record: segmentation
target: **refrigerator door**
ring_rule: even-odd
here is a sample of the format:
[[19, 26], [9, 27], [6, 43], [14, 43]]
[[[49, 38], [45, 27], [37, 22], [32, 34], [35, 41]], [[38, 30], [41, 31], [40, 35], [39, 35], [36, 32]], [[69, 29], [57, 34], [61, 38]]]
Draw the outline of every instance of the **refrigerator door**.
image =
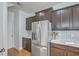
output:
[[41, 45], [43, 46], [47, 46], [47, 43], [49, 39], [49, 21], [47, 19], [46, 21], [42, 21], [40, 22], [41, 26], [40, 27], [41, 33], [40, 31], [41, 35]]
[[33, 22], [32, 25], [32, 43], [44, 46], [47, 46], [47, 43], [49, 39], [49, 33], [50, 29], [49, 31], [50, 27], [49, 29], [50, 24], [49, 26], [50, 22], [47, 20], [43, 20], [45, 21]]
[[40, 31], [39, 26], [40, 28], [40, 22], [33, 22], [32, 25], [32, 43], [40, 45], [41, 38], [40, 40], [41, 37], [40, 36]]

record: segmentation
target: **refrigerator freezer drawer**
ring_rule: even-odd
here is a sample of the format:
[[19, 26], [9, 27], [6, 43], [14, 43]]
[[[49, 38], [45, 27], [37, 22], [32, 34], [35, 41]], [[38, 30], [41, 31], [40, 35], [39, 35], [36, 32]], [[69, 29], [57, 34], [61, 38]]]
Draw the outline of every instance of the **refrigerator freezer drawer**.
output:
[[46, 47], [42, 47], [32, 44], [32, 56], [47, 56], [47, 48]]

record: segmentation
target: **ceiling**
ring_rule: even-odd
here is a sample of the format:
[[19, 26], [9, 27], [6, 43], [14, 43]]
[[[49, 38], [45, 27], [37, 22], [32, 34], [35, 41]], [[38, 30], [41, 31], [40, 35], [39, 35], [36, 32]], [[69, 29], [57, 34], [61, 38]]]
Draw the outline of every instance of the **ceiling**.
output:
[[17, 2], [12, 2], [15, 6], [29, 13], [34, 13], [41, 10], [52, 7], [55, 5], [62, 3], [63, 2], [18, 2], [21, 4], [17, 4]]
[[65, 7], [71, 6], [77, 4], [79, 4], [79, 2], [18, 2], [20, 3], [16, 2], [10, 2], [12, 3], [8, 5], [10, 6], [14, 6], [13, 5], [22, 10], [28, 13], [34, 13], [48, 8], [53, 7], [54, 10], [59, 9]]

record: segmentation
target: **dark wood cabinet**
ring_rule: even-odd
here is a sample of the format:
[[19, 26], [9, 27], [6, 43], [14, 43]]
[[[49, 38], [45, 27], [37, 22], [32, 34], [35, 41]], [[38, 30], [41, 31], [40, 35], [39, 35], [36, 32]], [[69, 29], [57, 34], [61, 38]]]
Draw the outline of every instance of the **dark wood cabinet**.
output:
[[67, 46], [66, 50], [67, 56], [79, 56], [79, 48], [70, 46]]
[[26, 30], [31, 30], [32, 29], [31, 25], [32, 27], [32, 19], [30, 18], [26, 18]]
[[73, 29], [79, 29], [79, 4], [78, 6], [74, 6], [73, 9]]
[[61, 28], [64, 29], [68, 30], [72, 29], [72, 7], [70, 8], [62, 9], [61, 12]]
[[[72, 29], [72, 8], [65, 8], [67, 9], [63, 9], [52, 12], [52, 31], [53, 29], [56, 30], [65, 30]], [[54, 25], [54, 26], [53, 27], [53, 25]]]
[[52, 43], [50, 45], [50, 55], [53, 56], [79, 56], [79, 48], [70, 46], [58, 44]]
[[37, 12], [36, 13], [36, 18], [38, 21], [47, 20], [51, 21], [52, 17], [52, 10], [54, 9], [51, 8], [50, 8]]
[[22, 38], [22, 48], [27, 50], [28, 51], [32, 52], [31, 51], [31, 39], [29, 38]]
[[52, 48], [51, 49], [51, 56], [64, 56], [65, 55], [65, 51], [64, 50], [59, 48], [54, 47]]
[[36, 21], [36, 16], [31, 16], [33, 17], [26, 18], [26, 30], [32, 30], [32, 22], [36, 22], [37, 20]]
[[52, 30], [60, 30], [58, 29], [63, 30], [79, 30], [79, 4], [74, 6], [64, 8], [62, 9], [56, 10], [52, 12]]
[[31, 18], [33, 23], [34, 22], [38, 21], [36, 18], [36, 16], [32, 16]]
[[59, 9], [58, 11], [54, 11], [52, 14], [52, 30], [61, 29], [61, 11]]
[[72, 52], [69, 51], [67, 52], [68, 56], [79, 56], [79, 54]]
[[53, 56], [65, 56], [66, 54], [66, 50], [65, 52], [66, 47], [62, 45], [51, 43], [50, 46], [51, 47], [50, 50], [50, 55]]

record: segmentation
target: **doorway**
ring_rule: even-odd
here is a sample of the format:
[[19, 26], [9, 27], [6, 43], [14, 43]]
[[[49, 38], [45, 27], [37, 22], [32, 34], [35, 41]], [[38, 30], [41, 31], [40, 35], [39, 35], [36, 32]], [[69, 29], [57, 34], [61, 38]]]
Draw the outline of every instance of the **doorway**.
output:
[[14, 46], [14, 13], [10, 11], [8, 11], [8, 23], [7, 21], [8, 25], [8, 29], [7, 27], [8, 31], [7, 29], [8, 33], [8, 49], [11, 48], [15, 47]]

